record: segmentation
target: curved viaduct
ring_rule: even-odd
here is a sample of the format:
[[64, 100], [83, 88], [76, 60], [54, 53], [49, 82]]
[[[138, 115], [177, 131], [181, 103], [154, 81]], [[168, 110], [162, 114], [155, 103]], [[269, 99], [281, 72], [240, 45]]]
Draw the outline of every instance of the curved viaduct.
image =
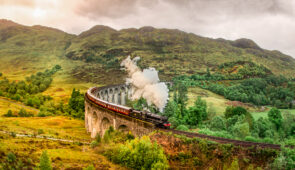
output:
[[[85, 125], [87, 132], [91, 132], [91, 136], [93, 139], [97, 135], [103, 136], [105, 132], [111, 126], [115, 127], [113, 129], [129, 132], [136, 136], [141, 136], [145, 134], [149, 133], [155, 130], [156, 128], [154, 124], [149, 122], [143, 121], [118, 112], [122, 109], [128, 109], [128, 107], [124, 106], [126, 103], [126, 99], [130, 97], [133, 90], [131, 86], [125, 85], [112, 85], [98, 88], [96, 87], [90, 88], [87, 92], [85, 96]], [[280, 145], [276, 144], [257, 143], [255, 142], [244, 141], [229, 139], [218, 137], [195, 133], [179, 131], [171, 129], [162, 129], [162, 130], [174, 133], [184, 135], [188, 137], [194, 137], [207, 139], [213, 141], [220, 143], [232, 143], [232, 144], [244, 147], [250, 147], [252, 146], [264, 148], [280, 149]], [[111, 107], [109, 108], [103, 107], [87, 97], [87, 95], [91, 95], [90, 97], [103, 103], [108, 103]], [[115, 110], [112, 108], [119, 108], [119, 110]], [[292, 148], [294, 146], [286, 146]], [[171, 85], [168, 81], [168, 86]]]
[[[155, 128], [154, 124], [147, 122], [134, 118], [128, 116], [106, 108], [100, 106], [89, 99], [85, 96], [85, 125], [87, 132], [91, 132], [91, 137], [93, 138], [97, 135], [103, 136], [106, 130], [112, 125], [116, 130], [126, 131], [130, 131], [133, 135], [137, 136], [141, 136], [148, 133], [153, 131]], [[127, 85], [114, 85], [110, 86], [107, 86], [96, 89], [92, 91], [88, 91], [87, 93], [91, 93], [96, 99], [99, 99], [107, 103], [110, 103], [120, 108], [121, 107], [123, 108], [126, 103], [126, 99], [131, 97], [132, 91], [132, 87]]]

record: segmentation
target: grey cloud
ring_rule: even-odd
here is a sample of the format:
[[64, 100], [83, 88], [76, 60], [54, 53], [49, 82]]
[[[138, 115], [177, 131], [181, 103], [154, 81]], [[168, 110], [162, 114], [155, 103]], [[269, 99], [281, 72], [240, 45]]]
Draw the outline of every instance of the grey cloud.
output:
[[133, 27], [139, 27], [148, 25], [156, 27], [169, 28], [175, 28], [200, 35], [215, 38], [237, 39], [243, 37], [250, 38], [257, 42], [263, 48], [280, 50], [289, 54], [295, 55], [294, 45], [295, 41], [293, 38], [295, 33], [295, 0], [84, 0], [77, 4], [75, 9], [76, 15], [84, 17], [98, 24], [105, 24], [116, 28], [117, 29]]
[[177, 11], [181, 10], [185, 13], [198, 14], [205, 14], [210, 16], [223, 15], [230, 15], [238, 17], [245, 16], [249, 17], [264, 14], [271, 14], [275, 15], [277, 14], [294, 15], [294, 1], [292, 0], [288, 1], [284, 0], [147, 0], [84, 0], [77, 5], [76, 11], [78, 14], [87, 16], [93, 19], [104, 17], [114, 17], [118, 18], [123, 17], [130, 14], [138, 14], [138, 8], [147, 8], [152, 12], [161, 13], [161, 11], [155, 11], [152, 9], [156, 9], [163, 4], [169, 4]]
[[135, 12], [136, 10], [135, 6], [136, 6], [138, 0], [84, 0], [80, 3], [79, 3], [76, 9], [76, 13], [80, 15], [84, 15], [92, 19], [95, 19], [103, 17], [110, 17], [114, 18], [115, 17], [119, 17], [119, 18], [131, 13]]

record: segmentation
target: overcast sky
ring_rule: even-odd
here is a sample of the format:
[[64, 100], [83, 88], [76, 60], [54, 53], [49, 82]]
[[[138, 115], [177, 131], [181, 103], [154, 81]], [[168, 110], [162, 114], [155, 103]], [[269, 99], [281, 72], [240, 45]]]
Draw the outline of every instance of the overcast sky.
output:
[[237, 39], [243, 37], [251, 39], [263, 48], [274, 50], [279, 50], [295, 57], [295, 0], [0, 0], [0, 18], [9, 19], [21, 24], [30, 25], [43, 25], [57, 28], [70, 33], [78, 34], [90, 28], [95, 25], [107, 25], [116, 29], [128, 28], [133, 27], [138, 28], [144, 26], [153, 26], [159, 28], [176, 28], [187, 32], [191, 32], [202, 36], [214, 38]]

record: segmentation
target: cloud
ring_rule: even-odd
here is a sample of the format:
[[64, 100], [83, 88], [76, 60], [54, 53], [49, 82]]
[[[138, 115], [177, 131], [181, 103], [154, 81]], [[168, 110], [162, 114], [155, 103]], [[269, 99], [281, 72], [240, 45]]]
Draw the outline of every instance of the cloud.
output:
[[77, 15], [84, 16], [91, 20], [100, 22], [100, 24], [109, 23], [107, 24], [118, 29], [129, 27], [139, 27], [149, 25], [156, 27], [167, 28], [175, 28], [200, 35], [215, 38], [237, 39], [243, 37], [252, 39], [258, 43], [263, 48], [280, 50], [289, 54], [292, 54], [295, 58], [295, 51], [293, 45], [295, 41], [292, 37], [295, 33], [295, 0], [288, 1], [282, 0], [180, 0], [152, 0], [148, 1], [142, 0], [128, 0], [124, 1], [120, 0], [84, 0], [75, 9]]
[[16, 6], [23, 6], [30, 7], [35, 5], [35, 1], [29, 0], [0, 0], [0, 5], [3, 6], [1, 5]]

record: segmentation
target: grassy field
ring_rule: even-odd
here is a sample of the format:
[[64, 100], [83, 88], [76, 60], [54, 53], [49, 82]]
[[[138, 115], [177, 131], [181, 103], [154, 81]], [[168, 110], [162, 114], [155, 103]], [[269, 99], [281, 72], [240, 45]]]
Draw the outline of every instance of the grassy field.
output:
[[16, 81], [25, 80], [25, 78], [40, 71], [45, 71], [43, 70], [49, 69], [58, 64], [63, 68], [59, 71], [53, 76], [53, 81], [50, 87], [42, 94], [49, 95], [56, 100], [61, 100], [66, 101], [71, 93], [73, 88], [79, 89], [82, 91], [86, 91], [89, 87], [94, 86], [99, 84], [86, 82], [82, 80], [75, 78], [72, 74], [72, 70], [75, 66], [80, 67], [84, 67], [86, 64], [81, 61], [77, 61], [66, 59], [61, 58], [55, 55], [51, 55], [45, 56], [42, 55], [37, 57], [33, 60], [27, 57], [22, 57], [22, 64], [18, 66], [15, 62], [20, 58], [15, 56], [7, 57], [1, 57], [0, 59], [5, 61], [0, 63], [0, 72], [4, 73], [0, 79], [6, 78], [11, 81]]
[[34, 114], [35, 116], [39, 111], [37, 109], [27, 106], [23, 105], [22, 103], [10, 100], [6, 98], [0, 97], [0, 116], [1, 116], [7, 113], [8, 110], [11, 110], [13, 112], [19, 112], [19, 110], [23, 108], [24, 109], [28, 112], [30, 112]]
[[46, 135], [44, 136], [59, 138], [75, 140], [91, 141], [90, 135], [86, 133], [86, 131], [84, 127], [84, 122], [85, 121], [81, 120], [74, 119], [67, 117], [55, 116], [57, 117], [14, 117], [12, 118], [0, 117], [0, 130], [7, 131], [24, 134], [38, 134], [38, 130], [42, 130], [42, 135]]
[[[96, 152], [87, 145], [78, 142], [85, 142], [89, 143], [92, 141], [84, 126], [84, 121], [67, 117], [60, 116], [52, 117], [12, 117], [10, 118], [1, 116], [9, 109], [16, 112], [17, 112], [22, 108], [35, 114], [37, 114], [37, 111], [28, 107], [23, 107], [22, 103], [12, 103], [6, 99], [0, 98], [0, 162], [4, 161], [7, 153], [11, 152], [15, 154], [18, 160], [21, 160], [25, 167], [33, 164], [35, 167], [39, 162], [40, 156], [43, 150], [47, 150], [52, 161], [52, 165], [58, 169], [75, 168], [80, 169], [92, 164], [98, 169], [124, 169], [111, 163], [104, 157]], [[28, 137], [14, 137], [10, 135], [2, 133], [2, 131], [11, 132], [18, 134], [39, 135], [43, 136], [76, 141], [75, 143], [64, 142], [60, 141], [52, 141], [47, 139], [43, 139]]]
[[10, 152], [15, 153], [17, 160], [21, 160], [24, 166], [32, 165], [36, 167], [39, 163], [40, 156], [42, 151], [46, 150], [50, 157], [52, 162], [52, 166], [56, 169], [81, 169], [90, 165], [94, 165], [98, 169], [123, 169], [118, 166], [111, 163], [104, 157], [96, 153], [91, 149], [89, 145], [83, 145], [76, 143], [70, 143], [58, 141], [52, 141], [44, 139], [12, 137], [11, 135], [3, 134], [0, 133], [0, 155], [2, 155], [0, 158], [0, 162], [7, 157], [2, 156]]
[[215, 110], [217, 115], [222, 115], [228, 105], [227, 106], [226, 102], [230, 101], [224, 98], [224, 97], [207, 90], [199, 88], [200, 87], [196, 87], [192, 88], [189, 88], [188, 91], [188, 98], [189, 98], [188, 102], [188, 106], [193, 106], [198, 96], [201, 96], [203, 100], [204, 100], [207, 102], [207, 106], [214, 110]]
[[[257, 120], [261, 117], [266, 118], [268, 114], [268, 111], [272, 108], [267, 108], [269, 109], [263, 112], [251, 112], [251, 113], [255, 120]], [[281, 111], [282, 115], [282, 116], [286, 113], [290, 113], [295, 115], [295, 109], [278, 109]]]

